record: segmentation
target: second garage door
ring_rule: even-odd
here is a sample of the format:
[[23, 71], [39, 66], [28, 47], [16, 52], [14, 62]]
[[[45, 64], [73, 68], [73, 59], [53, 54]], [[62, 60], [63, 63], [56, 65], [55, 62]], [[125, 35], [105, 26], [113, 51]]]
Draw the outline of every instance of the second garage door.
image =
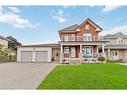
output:
[[47, 62], [48, 60], [48, 51], [36, 51], [35, 61], [38, 62]]

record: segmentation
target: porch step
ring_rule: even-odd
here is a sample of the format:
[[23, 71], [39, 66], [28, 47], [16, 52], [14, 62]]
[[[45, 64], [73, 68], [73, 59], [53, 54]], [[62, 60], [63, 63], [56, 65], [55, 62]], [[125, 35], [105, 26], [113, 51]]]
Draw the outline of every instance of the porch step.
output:
[[70, 64], [81, 64], [80, 61], [81, 60], [70, 60]]

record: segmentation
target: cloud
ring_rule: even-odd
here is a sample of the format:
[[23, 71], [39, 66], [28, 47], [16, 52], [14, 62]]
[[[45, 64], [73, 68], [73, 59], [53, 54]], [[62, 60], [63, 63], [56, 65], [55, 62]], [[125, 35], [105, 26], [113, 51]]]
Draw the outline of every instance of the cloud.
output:
[[[21, 29], [26, 28], [35, 28], [40, 24], [38, 23], [33, 23], [27, 19], [23, 17], [19, 14], [18, 14], [11, 12], [5, 11], [4, 8], [0, 15], [0, 22], [8, 24], [16, 28], [23, 28]], [[0, 7], [0, 9], [1, 9], [1, 8]], [[17, 10], [17, 12], [18, 12], [18, 11]]]
[[17, 28], [24, 28], [29, 27], [34, 28], [40, 24], [37, 23], [33, 24], [28, 20], [24, 18], [19, 15], [12, 13], [5, 13], [7, 14], [0, 15], [0, 22], [6, 23], [11, 25]]
[[103, 13], [112, 11], [117, 9], [121, 6], [105, 6], [102, 10], [101, 12]]
[[67, 21], [67, 19], [63, 17], [57, 16], [53, 16], [53, 19], [56, 19], [59, 23], [63, 23]]
[[103, 31], [101, 34], [103, 35], [110, 34], [114, 34], [118, 32], [122, 32], [126, 34], [127, 34], [127, 25], [122, 25], [124, 26], [117, 26], [112, 28], [108, 30]]
[[19, 8], [13, 7], [8, 7], [8, 9], [9, 9], [15, 13], [19, 13], [21, 12], [17, 9]]
[[63, 10], [58, 10], [57, 13], [58, 15], [63, 16], [64, 13]]
[[52, 18], [56, 20], [60, 23], [63, 23], [67, 21], [66, 17], [65, 19], [65, 14], [63, 10], [61, 9], [57, 10], [53, 10], [51, 11], [53, 15]]
[[76, 8], [76, 6], [69, 6], [65, 5], [67, 6], [61, 6], [66, 9], [67, 8]]
[[3, 9], [1, 5], [0, 7], [0, 11], [3, 11]]
[[0, 15], [3, 11], [3, 9], [1, 5], [0, 8]]

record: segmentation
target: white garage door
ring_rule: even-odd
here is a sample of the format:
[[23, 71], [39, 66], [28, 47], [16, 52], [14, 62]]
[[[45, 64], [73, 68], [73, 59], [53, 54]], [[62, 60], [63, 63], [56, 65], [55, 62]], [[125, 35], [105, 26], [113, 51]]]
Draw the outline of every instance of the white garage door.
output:
[[36, 60], [34, 61], [39, 62], [47, 62], [48, 60], [47, 61], [48, 57], [48, 51], [36, 51]]
[[32, 51], [22, 51], [21, 54], [21, 62], [32, 62]]

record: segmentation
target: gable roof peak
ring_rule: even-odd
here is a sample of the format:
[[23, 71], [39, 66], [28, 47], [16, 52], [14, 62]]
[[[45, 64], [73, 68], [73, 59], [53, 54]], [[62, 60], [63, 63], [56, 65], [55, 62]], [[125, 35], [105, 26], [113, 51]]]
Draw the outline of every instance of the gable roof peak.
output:
[[103, 30], [103, 29], [94, 22], [89, 18], [87, 18], [84, 22], [80, 24], [78, 28], [85, 24], [87, 22], [88, 22], [97, 29], [95, 30], [99, 32]]
[[108, 34], [103, 37], [106, 38], [119, 38], [119, 37], [123, 38], [127, 38], [127, 35], [126, 35], [121, 32], [117, 32], [116, 34]]
[[127, 36], [121, 32], [117, 32], [114, 36], [114, 38], [115, 38], [121, 34], [123, 38], [124, 37]]

